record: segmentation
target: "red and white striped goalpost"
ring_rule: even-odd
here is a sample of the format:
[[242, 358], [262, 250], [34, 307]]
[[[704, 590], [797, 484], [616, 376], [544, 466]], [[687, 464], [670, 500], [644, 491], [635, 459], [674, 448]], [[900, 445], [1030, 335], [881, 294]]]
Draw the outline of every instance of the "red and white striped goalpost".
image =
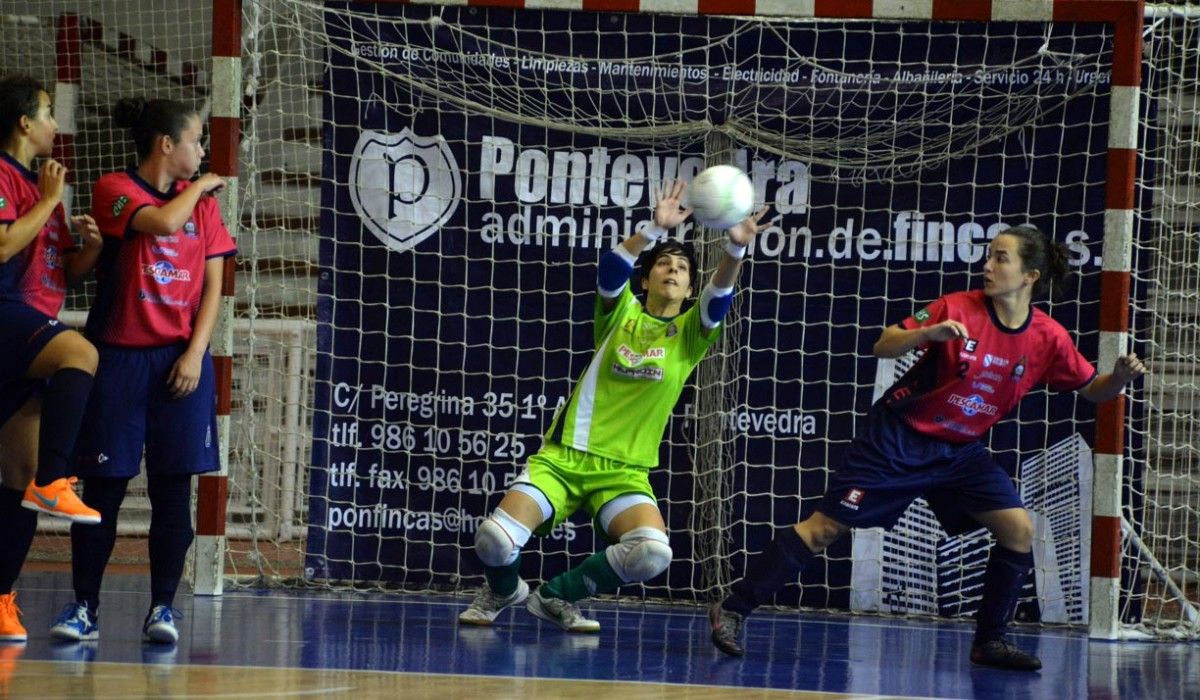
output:
[[[212, 337], [211, 347], [216, 375], [220, 468], [218, 473], [198, 476], [195, 544], [193, 548], [193, 591], [199, 595], [221, 595], [223, 591], [226, 544], [225, 535], [232, 397], [232, 375], [235, 257], [226, 258], [220, 315]], [[236, 235], [240, 221], [237, 183], [241, 104], [241, 0], [212, 0], [212, 46], [210, 138], [209, 155], [211, 171], [225, 178], [228, 184], [218, 195], [223, 216], [231, 232]]]

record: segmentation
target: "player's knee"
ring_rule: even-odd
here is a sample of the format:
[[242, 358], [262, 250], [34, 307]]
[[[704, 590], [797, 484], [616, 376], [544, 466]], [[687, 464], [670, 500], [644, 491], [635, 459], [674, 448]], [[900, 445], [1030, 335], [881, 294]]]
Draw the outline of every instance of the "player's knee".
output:
[[610, 565], [621, 579], [627, 583], [647, 581], [666, 571], [673, 557], [673, 553], [666, 534], [654, 527], [638, 527], [624, 534], [618, 543], [609, 547], [606, 551], [606, 557]]
[[497, 507], [492, 515], [483, 521], [477, 530], [474, 542], [476, 553], [480, 560], [485, 566], [498, 567], [510, 565], [516, 560], [521, 548], [528, 540], [532, 531]]
[[1007, 526], [1004, 534], [1003, 543], [1006, 548], [1018, 552], [1027, 552], [1031, 550], [1034, 536], [1034, 527], [1032, 521], [1027, 512], [1022, 511]]

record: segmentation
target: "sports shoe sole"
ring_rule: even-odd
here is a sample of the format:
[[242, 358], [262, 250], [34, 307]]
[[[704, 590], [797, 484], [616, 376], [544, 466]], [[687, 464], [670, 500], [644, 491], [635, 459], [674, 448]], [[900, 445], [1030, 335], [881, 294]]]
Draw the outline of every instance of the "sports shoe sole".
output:
[[152, 628], [143, 632], [142, 639], [143, 642], [159, 644], [175, 644], [178, 640], [178, 632], [174, 630], [170, 630], [161, 628]]
[[573, 633], [598, 633], [600, 630], [600, 625], [597, 621], [591, 620], [586, 621], [590, 623], [583, 626], [569, 626], [564, 624], [556, 617], [546, 610], [542, 603], [542, 598], [535, 593], [529, 597], [526, 603], [527, 608], [531, 614], [541, 619], [552, 623], [565, 631]]
[[482, 617], [477, 617], [470, 615], [472, 609], [469, 608], [458, 616], [458, 620], [461, 624], [465, 624], [479, 626], [491, 626], [496, 618], [503, 610], [526, 601], [530, 594], [530, 590], [528, 585], [524, 580], [520, 580], [516, 597], [510, 602], [506, 604], [489, 617], [486, 613], [481, 613]]
[[97, 640], [99, 636], [98, 630], [94, 630], [90, 633], [82, 634], [73, 629], [67, 628], [52, 627], [49, 633], [52, 638], [62, 641], [90, 641]]
[[99, 524], [101, 520], [100, 516], [78, 515], [73, 515], [45, 508], [34, 502], [23, 500], [21, 505], [28, 509], [47, 514], [56, 517], [67, 519], [74, 523], [87, 524]]

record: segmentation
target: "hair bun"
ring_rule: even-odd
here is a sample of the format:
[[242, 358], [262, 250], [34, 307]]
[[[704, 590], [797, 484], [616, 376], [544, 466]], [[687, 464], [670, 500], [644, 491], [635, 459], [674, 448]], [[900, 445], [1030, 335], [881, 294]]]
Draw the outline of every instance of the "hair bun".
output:
[[131, 128], [136, 125], [144, 112], [148, 103], [145, 99], [136, 97], [129, 97], [118, 100], [113, 107], [112, 114], [115, 123], [122, 128]]

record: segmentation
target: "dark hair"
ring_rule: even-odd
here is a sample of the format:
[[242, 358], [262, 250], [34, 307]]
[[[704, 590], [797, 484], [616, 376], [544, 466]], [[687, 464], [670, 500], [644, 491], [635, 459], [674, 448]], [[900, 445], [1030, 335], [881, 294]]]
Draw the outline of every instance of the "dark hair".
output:
[[694, 250], [691, 244], [668, 239], [658, 243], [654, 247], [643, 250], [637, 261], [637, 265], [640, 278], [644, 281], [649, 277], [651, 270], [657, 262], [659, 258], [665, 255], [678, 255], [686, 258], [689, 266], [689, 278], [690, 286], [695, 289], [694, 283], [699, 273]]
[[39, 94], [47, 92], [40, 82], [27, 75], [9, 75], [0, 79], [0, 140], [5, 140], [11, 136], [21, 117], [25, 116], [31, 119], [36, 119], [40, 104]]
[[156, 138], [162, 135], [169, 136], [173, 141], [178, 142], [191, 117], [197, 114], [196, 110], [181, 102], [167, 99], [122, 98], [113, 107], [112, 116], [115, 123], [121, 128], [128, 129], [135, 145], [139, 161], [147, 158], [152, 152]]
[[1041, 274], [1033, 288], [1033, 294], [1038, 295], [1049, 290], [1058, 291], [1068, 272], [1068, 250], [1064, 244], [1052, 241], [1046, 234], [1031, 226], [1020, 226], [1001, 231], [999, 235], [1010, 235], [1019, 239], [1018, 251], [1025, 271], [1039, 270]]

